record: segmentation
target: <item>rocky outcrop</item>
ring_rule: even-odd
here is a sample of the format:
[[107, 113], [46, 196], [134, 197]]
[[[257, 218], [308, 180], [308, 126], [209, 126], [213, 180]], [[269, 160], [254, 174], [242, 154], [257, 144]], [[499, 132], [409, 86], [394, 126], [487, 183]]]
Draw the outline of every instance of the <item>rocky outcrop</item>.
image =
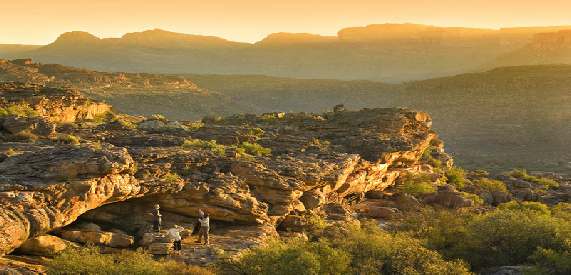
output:
[[0, 83], [0, 107], [6, 108], [16, 104], [30, 106], [38, 115], [51, 122], [62, 123], [72, 123], [78, 120], [87, 119], [91, 119], [110, 111], [111, 107], [106, 104], [92, 101], [83, 96], [76, 90], [49, 88], [40, 85], [30, 84], [23, 86], [16, 83]]
[[[61, 228], [77, 220], [91, 221], [106, 227], [102, 232], [70, 228], [58, 232], [64, 238], [80, 242], [93, 242], [112, 246], [105, 232], [113, 232], [111, 228], [120, 229], [135, 237], [134, 243], [149, 230], [151, 217], [149, 213], [153, 204], [160, 203], [165, 220], [187, 223], [202, 209], [210, 213], [214, 226], [222, 228], [228, 223], [275, 229], [282, 224], [313, 211], [323, 211], [332, 220], [351, 220], [351, 212], [344, 204], [350, 200], [358, 200], [370, 191], [381, 191], [393, 185], [400, 174], [422, 170], [424, 166], [419, 160], [426, 149], [435, 144], [436, 134], [430, 130], [431, 120], [428, 114], [404, 109], [366, 109], [352, 112], [342, 109], [320, 115], [300, 113], [274, 113], [259, 115], [238, 115], [221, 119], [205, 120], [198, 127], [192, 122], [171, 123], [161, 118], [161, 125], [178, 125], [174, 129], [152, 125], [147, 120], [116, 116], [114, 121], [101, 124], [81, 123], [87, 118], [85, 109], [75, 107], [76, 112], [71, 115], [57, 111], [68, 102], [72, 107], [84, 100], [80, 97], [70, 97], [72, 91], [34, 87], [20, 87], [0, 91], [2, 96], [26, 101], [43, 118], [58, 125], [59, 134], [76, 136], [80, 144], [72, 146], [46, 140], [41, 144], [11, 143], [19, 152], [6, 157], [0, 164], [0, 200], [3, 206], [0, 210], [0, 254], [8, 253], [30, 238]], [[62, 101], [54, 100], [31, 100], [39, 94], [45, 95], [62, 94]], [[62, 127], [59, 122], [74, 121], [73, 127]]]
[[133, 175], [135, 164], [125, 149], [108, 145], [100, 148], [86, 146], [77, 147], [69, 146], [45, 147], [36, 151], [11, 157], [0, 163], [0, 200], [2, 207], [0, 211], [0, 254], [8, 253], [19, 246], [27, 239], [70, 224], [87, 211], [108, 203], [139, 197], [149, 193], [175, 191], [181, 188], [179, 183], [162, 184], [158, 187], [138, 181]]
[[22, 244], [17, 250], [18, 253], [27, 255], [48, 256], [52, 256], [64, 250], [70, 246], [70, 243], [65, 241], [58, 237], [49, 235], [42, 235], [37, 237], [29, 239]]

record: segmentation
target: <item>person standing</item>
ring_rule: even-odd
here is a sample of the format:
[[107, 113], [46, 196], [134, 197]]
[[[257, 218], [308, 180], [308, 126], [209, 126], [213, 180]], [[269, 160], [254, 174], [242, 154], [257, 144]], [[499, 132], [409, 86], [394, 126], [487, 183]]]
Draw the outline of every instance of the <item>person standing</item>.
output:
[[205, 211], [203, 215], [199, 220], [200, 227], [199, 232], [199, 237], [198, 241], [199, 243], [203, 242], [200, 240], [204, 239], [204, 244], [209, 245], [209, 214], [206, 212]]
[[183, 227], [176, 225], [174, 225], [174, 227], [168, 230], [167, 233], [169, 237], [169, 238], [173, 240], [173, 248], [175, 252], [175, 253], [180, 254], [181, 248], [182, 250], [182, 245], [181, 243], [182, 239], [180, 235], [180, 231], [181, 233], [184, 229]]
[[156, 232], [160, 232], [162, 224], [162, 216], [160, 212], [160, 208], [159, 204], [155, 204], [154, 206], [153, 217], [153, 230]]

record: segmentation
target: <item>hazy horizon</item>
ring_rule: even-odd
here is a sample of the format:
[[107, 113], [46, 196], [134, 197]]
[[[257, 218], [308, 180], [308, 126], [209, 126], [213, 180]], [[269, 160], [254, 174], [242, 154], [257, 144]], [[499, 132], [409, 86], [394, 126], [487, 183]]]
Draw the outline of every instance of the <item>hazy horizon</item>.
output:
[[521, 0], [494, 1], [486, 0], [470, 0], [462, 1], [444, 0], [406, 0], [400, 1], [368, 0], [344, 1], [334, 0], [325, 2], [314, 0], [278, 2], [274, 1], [250, 0], [244, 1], [220, 0], [204, 2], [192, 0], [148, 1], [140, 2], [133, 0], [110, 1], [62, 0], [47, 1], [31, 0], [2, 3], [3, 10], [7, 11], [0, 18], [0, 23], [7, 27], [18, 21], [19, 28], [0, 28], [0, 44], [32, 44], [41, 45], [51, 43], [62, 33], [72, 31], [85, 31], [102, 38], [119, 37], [124, 34], [157, 28], [180, 33], [215, 36], [238, 42], [257, 42], [272, 33], [283, 32], [335, 35], [341, 28], [388, 23], [410, 23], [440, 26], [496, 29], [514, 27], [571, 25], [567, 12], [571, 7], [571, 2], [556, 0], [541, 1]]

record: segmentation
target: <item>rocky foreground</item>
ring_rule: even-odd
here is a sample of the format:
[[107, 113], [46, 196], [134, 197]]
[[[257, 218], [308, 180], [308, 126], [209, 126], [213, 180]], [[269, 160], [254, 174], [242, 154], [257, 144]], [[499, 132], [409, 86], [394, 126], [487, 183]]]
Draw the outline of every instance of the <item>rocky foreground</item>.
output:
[[[223, 118], [206, 118], [201, 122], [172, 122], [160, 117], [136, 117], [111, 113], [111, 106], [86, 99], [77, 91], [11, 83], [0, 84], [0, 140], [0, 226], [0, 256], [17, 250], [34, 252], [31, 242], [42, 243], [37, 239], [54, 235], [79, 243], [94, 242], [111, 247], [124, 248], [142, 245], [151, 220], [151, 206], [158, 202], [161, 206], [168, 224], [191, 222], [201, 208], [206, 210], [214, 221], [214, 232], [227, 230], [261, 232], [256, 236], [272, 236], [303, 223], [303, 216], [309, 213], [324, 213], [329, 219], [346, 219], [352, 215], [347, 206], [350, 201], [358, 200], [373, 191], [381, 191], [395, 184], [400, 175], [406, 172], [433, 169], [419, 160], [429, 146], [439, 148], [433, 155], [450, 165], [451, 161], [442, 150], [442, 144], [431, 129], [431, 118], [425, 113], [402, 109], [365, 109], [358, 111], [347, 111], [340, 107], [331, 112], [319, 115], [303, 113], [272, 113], [261, 115], [239, 115]], [[96, 234], [84, 228], [97, 226]]]

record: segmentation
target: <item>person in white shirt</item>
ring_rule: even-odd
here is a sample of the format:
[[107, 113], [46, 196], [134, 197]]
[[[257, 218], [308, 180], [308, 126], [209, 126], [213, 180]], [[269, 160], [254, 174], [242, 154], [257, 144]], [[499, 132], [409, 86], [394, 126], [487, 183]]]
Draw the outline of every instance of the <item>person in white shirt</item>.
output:
[[179, 254], [182, 248], [181, 242], [182, 238], [181, 238], [180, 234], [184, 229], [183, 227], [176, 225], [174, 225], [174, 227], [168, 230], [167, 233], [169, 237], [169, 238], [173, 240], [174, 251]]
[[200, 229], [199, 230], [199, 237], [198, 242], [201, 243], [203, 238], [206, 245], [210, 244], [209, 243], [209, 214], [205, 212], [204, 213], [203, 217], [199, 218]]

